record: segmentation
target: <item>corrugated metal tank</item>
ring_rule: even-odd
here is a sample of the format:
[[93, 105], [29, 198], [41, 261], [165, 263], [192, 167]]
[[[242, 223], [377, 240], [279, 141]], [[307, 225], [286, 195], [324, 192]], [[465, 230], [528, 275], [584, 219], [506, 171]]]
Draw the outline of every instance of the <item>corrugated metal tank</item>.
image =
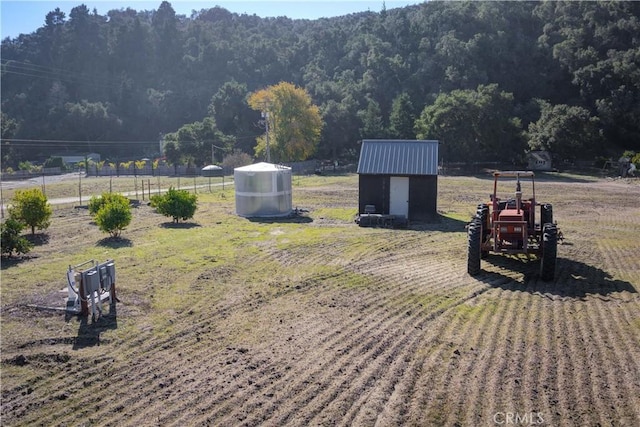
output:
[[262, 162], [234, 169], [234, 181], [236, 200], [236, 214], [244, 217], [269, 217], [288, 216], [292, 210], [292, 191], [291, 168]]

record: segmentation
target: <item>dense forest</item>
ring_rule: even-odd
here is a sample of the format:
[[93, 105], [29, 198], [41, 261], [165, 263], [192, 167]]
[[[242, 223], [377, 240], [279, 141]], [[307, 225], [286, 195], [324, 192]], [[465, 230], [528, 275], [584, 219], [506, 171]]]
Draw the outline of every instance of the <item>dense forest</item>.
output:
[[[599, 156], [620, 156], [624, 150], [640, 151], [640, 2], [615, 1], [593, 2], [433, 2], [387, 10], [381, 1], [381, 10], [315, 20], [297, 20], [231, 13], [220, 6], [193, 12], [190, 16], [177, 15], [169, 2], [163, 1], [156, 10], [111, 9], [105, 17], [80, 4], [67, 15], [55, 8], [44, 17], [44, 25], [35, 32], [1, 40], [2, 166], [15, 168], [22, 160], [39, 161], [65, 153], [97, 152], [107, 159], [132, 159], [161, 156], [160, 142], [167, 135], [183, 135], [204, 146], [215, 146], [218, 159], [238, 150], [255, 156], [256, 139], [265, 132], [260, 112], [250, 108], [247, 101], [251, 93], [285, 81], [305, 90], [318, 108], [324, 123], [313, 159], [356, 159], [362, 138], [419, 138], [440, 140], [443, 161], [521, 161], [529, 149], [547, 149], [559, 160], [595, 159]], [[197, 164], [208, 164], [211, 158], [194, 159]]]

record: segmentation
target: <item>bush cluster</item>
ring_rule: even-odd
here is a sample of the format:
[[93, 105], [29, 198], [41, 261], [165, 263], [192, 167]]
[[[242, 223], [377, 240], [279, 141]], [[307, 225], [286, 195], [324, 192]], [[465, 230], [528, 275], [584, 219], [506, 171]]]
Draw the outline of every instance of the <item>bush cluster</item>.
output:
[[35, 229], [46, 229], [50, 224], [50, 218], [52, 214], [52, 209], [44, 193], [39, 188], [24, 190], [17, 190], [8, 211], [9, 217], [2, 225], [1, 232], [1, 239], [2, 255], [10, 257], [14, 254], [25, 254], [30, 251], [33, 246], [28, 240], [21, 236], [21, 234], [25, 227], [31, 227], [31, 235], [35, 235]]
[[151, 206], [155, 208], [157, 212], [165, 216], [173, 218], [173, 222], [179, 222], [180, 219], [185, 220], [191, 219], [195, 213], [197, 205], [197, 195], [192, 194], [185, 190], [177, 190], [172, 187], [164, 195], [155, 195], [151, 196]]
[[131, 209], [129, 201], [124, 195], [116, 193], [104, 193], [99, 197], [93, 196], [90, 200], [88, 206], [89, 212], [94, 218], [100, 230], [109, 234], [113, 237], [119, 237], [122, 231], [130, 224], [132, 217]]
[[0, 224], [0, 241], [2, 257], [3, 256], [11, 257], [15, 251], [16, 254], [25, 254], [30, 251], [33, 245], [25, 238], [21, 236], [24, 226], [22, 223], [15, 219], [10, 217], [4, 223]]

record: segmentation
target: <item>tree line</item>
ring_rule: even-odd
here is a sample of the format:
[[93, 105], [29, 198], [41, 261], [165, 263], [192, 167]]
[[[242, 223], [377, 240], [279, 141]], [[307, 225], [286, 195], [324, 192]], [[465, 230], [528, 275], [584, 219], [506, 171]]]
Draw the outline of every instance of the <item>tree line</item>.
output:
[[[306, 133], [296, 125], [283, 126], [273, 140], [282, 143], [275, 152], [280, 161], [308, 158], [356, 159], [363, 138], [437, 139], [443, 142], [441, 152], [445, 161], [522, 161], [527, 150], [545, 149], [561, 160], [592, 159], [598, 156], [617, 156], [625, 150], [640, 150], [640, 3], [612, 1], [590, 2], [431, 2], [400, 8], [360, 13], [314, 20], [297, 20], [232, 13], [218, 6], [193, 12], [190, 16], [177, 15], [169, 2], [163, 1], [156, 10], [119, 9], [101, 15], [80, 4], [67, 15], [56, 8], [44, 17], [44, 25], [32, 33], [4, 39], [1, 45], [2, 168], [63, 153], [96, 152], [111, 160], [165, 155], [175, 162], [210, 163], [212, 146], [216, 163], [234, 152], [265, 157], [265, 112], [256, 107], [263, 90], [280, 88], [286, 83], [305, 100], [304, 108], [316, 109], [321, 121], [311, 118], [314, 130]], [[311, 148], [290, 143], [308, 138]]]

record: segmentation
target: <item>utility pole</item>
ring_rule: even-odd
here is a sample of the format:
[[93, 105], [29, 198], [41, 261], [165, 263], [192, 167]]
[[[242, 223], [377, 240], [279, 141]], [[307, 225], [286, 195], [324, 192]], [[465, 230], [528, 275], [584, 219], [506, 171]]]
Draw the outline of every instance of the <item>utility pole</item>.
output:
[[212, 149], [211, 147], [212, 153], [211, 152], [212, 160], [211, 164], [215, 165], [215, 153], [214, 149], [217, 149], [222, 150], [224, 157], [225, 148], [223, 147], [217, 146], [213, 144], [212, 145]]
[[270, 162], [270, 156], [269, 135], [269, 111], [264, 111], [266, 112], [262, 112], [262, 116], [265, 120], [266, 134], [266, 159], [269, 164]]

